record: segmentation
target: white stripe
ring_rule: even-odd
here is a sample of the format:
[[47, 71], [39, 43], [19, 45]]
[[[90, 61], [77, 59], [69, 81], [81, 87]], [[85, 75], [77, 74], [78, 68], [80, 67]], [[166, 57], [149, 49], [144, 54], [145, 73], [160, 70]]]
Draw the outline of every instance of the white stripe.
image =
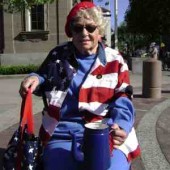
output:
[[136, 136], [135, 130], [133, 127], [132, 129], [124, 143], [118, 148], [121, 150], [124, 154], [125, 152], [125, 154], [127, 157], [129, 153], [136, 150], [139, 144]]
[[122, 72], [128, 71], [128, 67], [126, 63], [123, 63], [122, 67], [120, 69], [121, 73]]
[[114, 89], [118, 82], [118, 74], [116, 73], [110, 73], [112, 74], [108, 74], [102, 75], [102, 78], [100, 79], [99, 80], [95, 74], [95, 76], [91, 75], [88, 75], [86, 80], [85, 81], [82, 86], [82, 88], [100, 87], [109, 88]]
[[117, 60], [120, 64], [120, 62], [122, 59], [122, 57], [119, 53], [119, 52], [113, 49], [109, 48], [105, 48], [105, 52], [107, 57], [107, 62], [109, 62], [116, 61]]
[[97, 58], [90, 72], [92, 72], [100, 66], [102, 65], [102, 64], [99, 59], [100, 58]]
[[48, 132], [50, 135], [50, 137], [53, 133], [55, 128], [58, 123], [56, 122], [59, 122], [55, 119], [49, 116], [46, 111], [43, 112], [44, 114], [42, 121], [43, 126], [47, 133]]
[[[119, 55], [119, 53], [117, 51], [113, 50], [109, 51], [111, 50], [108, 48], [109, 50], [105, 50], [106, 54], [107, 58], [106, 56], [107, 62], [111, 62], [116, 61], [119, 63], [122, 63], [123, 65], [124, 61], [121, 55]], [[93, 66], [91, 71], [93, 71], [99, 67], [99, 66], [103, 66], [102, 63], [101, 63], [99, 58], [97, 58]]]
[[66, 96], [67, 92], [59, 91], [58, 91], [52, 90], [54, 91], [46, 92], [46, 95], [50, 104], [54, 106], [61, 107], [62, 104]]
[[123, 58], [118, 51], [114, 50], [115, 49], [106, 48], [105, 50], [107, 57], [107, 62], [112, 62], [117, 60], [118, 62], [122, 64], [122, 66], [120, 70], [121, 72], [128, 71], [128, 67], [126, 63], [125, 63]]
[[125, 92], [125, 88], [130, 84], [124, 83], [122, 83], [120, 87], [115, 89], [115, 91], [116, 93], [121, 92]]
[[90, 112], [100, 116], [105, 116], [108, 112], [108, 108], [107, 110], [108, 104], [102, 104], [98, 102], [93, 102], [87, 103], [83, 102], [79, 102], [79, 109], [82, 110], [86, 110]]

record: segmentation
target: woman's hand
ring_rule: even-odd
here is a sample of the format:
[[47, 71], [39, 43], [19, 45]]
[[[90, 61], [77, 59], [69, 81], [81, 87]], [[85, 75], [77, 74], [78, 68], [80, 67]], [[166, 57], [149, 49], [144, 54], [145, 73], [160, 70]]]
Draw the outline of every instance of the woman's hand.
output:
[[112, 136], [113, 142], [113, 148], [116, 149], [122, 144], [123, 144], [125, 140], [127, 137], [127, 136], [126, 132], [122, 129], [116, 124], [115, 124], [111, 127], [111, 131], [110, 132]]
[[21, 83], [19, 92], [22, 97], [26, 95], [28, 91], [29, 87], [31, 90], [31, 92], [33, 92], [39, 84], [40, 82], [39, 83], [39, 78], [36, 76], [28, 76], [30, 77], [26, 77]]

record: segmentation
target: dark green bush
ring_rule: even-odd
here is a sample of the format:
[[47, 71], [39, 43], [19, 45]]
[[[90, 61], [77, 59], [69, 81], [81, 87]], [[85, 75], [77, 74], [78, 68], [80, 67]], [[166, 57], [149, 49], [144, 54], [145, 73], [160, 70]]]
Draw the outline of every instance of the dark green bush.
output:
[[6, 75], [21, 74], [29, 74], [27, 73], [35, 72], [38, 68], [40, 66], [32, 65], [28, 65], [26, 66], [20, 65], [18, 66], [0, 66], [0, 75]]

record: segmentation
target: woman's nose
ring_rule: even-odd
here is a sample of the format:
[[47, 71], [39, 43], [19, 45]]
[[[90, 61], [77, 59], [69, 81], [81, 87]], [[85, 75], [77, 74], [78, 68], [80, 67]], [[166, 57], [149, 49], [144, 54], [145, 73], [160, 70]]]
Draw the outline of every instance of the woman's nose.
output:
[[84, 35], [88, 35], [90, 33], [85, 29], [87, 28], [83, 27], [82, 34]]

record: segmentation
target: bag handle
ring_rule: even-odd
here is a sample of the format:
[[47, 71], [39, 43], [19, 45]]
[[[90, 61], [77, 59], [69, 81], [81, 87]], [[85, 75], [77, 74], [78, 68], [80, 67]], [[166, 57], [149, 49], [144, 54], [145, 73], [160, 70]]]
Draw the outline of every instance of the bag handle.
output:
[[21, 162], [23, 155], [23, 148], [21, 146], [23, 142], [23, 133], [26, 127], [27, 131], [27, 133], [31, 135], [34, 135], [34, 124], [33, 119], [32, 102], [32, 96], [31, 89], [29, 89], [26, 95], [26, 96], [23, 97], [22, 100], [20, 115], [20, 131], [21, 129], [20, 133], [21, 137], [20, 141], [19, 141], [17, 158], [16, 163], [16, 168], [17, 170], [21, 170], [22, 169], [21, 166]]
[[21, 130], [23, 133], [25, 126], [27, 129], [28, 134], [34, 134], [34, 122], [33, 117], [32, 102], [32, 96], [31, 89], [29, 89], [25, 97], [23, 98], [21, 108], [21, 119], [20, 124]]

